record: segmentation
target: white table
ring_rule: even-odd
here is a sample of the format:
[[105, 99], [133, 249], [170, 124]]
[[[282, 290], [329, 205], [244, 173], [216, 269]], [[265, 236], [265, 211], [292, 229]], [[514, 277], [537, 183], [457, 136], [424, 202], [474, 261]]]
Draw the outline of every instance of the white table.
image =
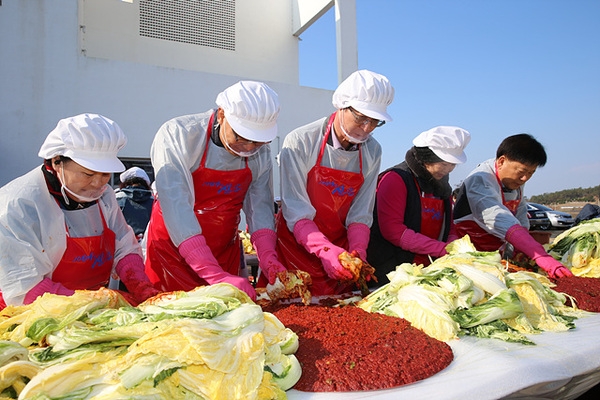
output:
[[287, 392], [288, 400], [373, 399], [476, 399], [480, 400], [505, 398], [516, 399], [574, 399], [600, 382], [600, 314], [592, 314], [575, 320], [576, 329], [558, 333], [548, 332], [527, 336], [535, 342], [535, 347], [505, 342], [493, 339], [480, 339], [472, 337], [465, 337], [449, 342], [454, 354], [454, 361], [445, 369], [431, 377], [415, 383], [397, 388], [376, 391], [325, 393], [302, 392], [292, 389]]

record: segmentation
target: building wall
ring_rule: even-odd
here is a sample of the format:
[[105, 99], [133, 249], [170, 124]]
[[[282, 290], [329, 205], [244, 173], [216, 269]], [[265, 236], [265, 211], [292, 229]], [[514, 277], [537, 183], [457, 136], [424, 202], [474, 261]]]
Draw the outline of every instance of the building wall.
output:
[[179, 69], [253, 78], [257, 80], [266, 80], [298, 84], [298, 38], [292, 35], [292, 3], [288, 0], [221, 0], [217, 1], [179, 0], [137, 0], [131, 3], [115, 0], [80, 0], [80, 26], [81, 50], [86, 56], [134, 62]]
[[[0, 171], [0, 186], [42, 163], [37, 153], [48, 132], [54, 128], [59, 119], [85, 112], [99, 113], [117, 121], [128, 137], [128, 144], [119, 154], [126, 158], [147, 158], [155, 132], [163, 122], [175, 116], [204, 111], [215, 107], [214, 100], [220, 91], [241, 79], [263, 80], [278, 93], [282, 107], [279, 122], [280, 135], [272, 144], [273, 155], [277, 153], [286, 133], [298, 126], [332, 112], [331, 91], [298, 86], [298, 39], [292, 35], [292, 0], [239, 0], [235, 2], [235, 50], [223, 49], [156, 38], [138, 37], [140, 1], [100, 0], [3, 0], [0, 9], [0, 147], [3, 153]], [[275, 183], [280, 180], [275, 168]]]

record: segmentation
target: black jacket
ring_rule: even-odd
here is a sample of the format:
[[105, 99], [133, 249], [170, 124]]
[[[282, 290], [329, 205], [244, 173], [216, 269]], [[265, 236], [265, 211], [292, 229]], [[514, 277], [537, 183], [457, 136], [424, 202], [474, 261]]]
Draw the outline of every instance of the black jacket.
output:
[[151, 190], [135, 187], [128, 186], [119, 190], [116, 194], [118, 203], [127, 222], [133, 229], [136, 235], [143, 234], [145, 231], [151, 215], [151, 212], [154, 200]]

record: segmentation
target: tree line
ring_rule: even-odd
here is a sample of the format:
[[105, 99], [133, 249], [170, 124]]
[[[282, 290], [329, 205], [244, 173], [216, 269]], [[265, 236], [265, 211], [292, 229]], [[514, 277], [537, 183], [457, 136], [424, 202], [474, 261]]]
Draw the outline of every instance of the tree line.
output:
[[600, 185], [588, 188], [580, 188], [568, 189], [550, 193], [546, 193], [539, 195], [530, 196], [529, 201], [541, 204], [562, 204], [572, 202], [577, 202], [598, 203], [600, 198]]

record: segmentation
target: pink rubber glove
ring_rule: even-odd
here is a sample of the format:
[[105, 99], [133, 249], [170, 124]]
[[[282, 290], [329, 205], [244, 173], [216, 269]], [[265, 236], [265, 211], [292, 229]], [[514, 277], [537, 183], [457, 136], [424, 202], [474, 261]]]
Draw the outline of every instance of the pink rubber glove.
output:
[[529, 234], [528, 230], [519, 224], [515, 224], [507, 230], [506, 239], [516, 249], [535, 261], [539, 267], [546, 271], [549, 277], [554, 278], [569, 276], [573, 276], [570, 270], [556, 260], [546, 252], [543, 246], [539, 243]]
[[132, 306], [137, 307], [141, 302], [136, 299], [130, 292], [117, 289], [111, 289], [116, 292], [117, 292]]
[[36, 300], [37, 298], [45, 293], [49, 293], [67, 296], [74, 295], [74, 290], [69, 289], [64, 286], [60, 283], [55, 282], [48, 278], [44, 278], [44, 279], [28, 291], [24, 299], [24, 304], [29, 304]]
[[254, 232], [251, 236], [251, 242], [256, 250], [260, 268], [267, 278], [271, 285], [275, 283], [278, 273], [287, 271], [285, 267], [280, 263], [277, 257], [276, 246], [276, 232], [270, 229], [265, 228]]
[[342, 266], [339, 260], [339, 255], [346, 250], [334, 245], [321, 233], [316, 225], [312, 220], [306, 219], [302, 219], [295, 224], [294, 229], [294, 235], [297, 241], [310, 253], [316, 255], [320, 259], [327, 274], [331, 279], [340, 280], [353, 280], [352, 274]]
[[441, 257], [447, 254], [445, 248], [447, 244], [444, 242], [433, 239], [409, 229], [406, 229], [403, 234], [400, 241], [400, 247], [405, 250], [416, 254], [427, 255], [434, 257]]
[[129, 254], [119, 261], [115, 269], [120, 279], [125, 285], [128, 291], [136, 301], [138, 304], [153, 296], [157, 295], [160, 292], [154, 287], [145, 273], [143, 259], [137, 254]]
[[370, 237], [370, 228], [366, 224], [360, 223], [353, 223], [348, 226], [347, 232], [347, 236], [349, 244], [349, 248], [350, 252], [355, 251], [358, 255], [361, 260], [366, 261], [367, 257], [367, 248], [369, 243]]
[[549, 277], [554, 278], [573, 276], [572, 272], [560, 262], [549, 255], [541, 256], [535, 259], [536, 263], [545, 271], [546, 271]]
[[232, 285], [245, 292], [252, 300], [256, 300], [256, 293], [254, 289], [247, 278], [233, 275], [226, 272], [220, 267], [212, 252], [206, 243], [204, 236], [200, 234], [189, 238], [180, 244], [179, 249], [180, 253], [191, 268], [197, 273], [199, 277], [205, 280], [209, 284], [214, 284], [224, 282]]

